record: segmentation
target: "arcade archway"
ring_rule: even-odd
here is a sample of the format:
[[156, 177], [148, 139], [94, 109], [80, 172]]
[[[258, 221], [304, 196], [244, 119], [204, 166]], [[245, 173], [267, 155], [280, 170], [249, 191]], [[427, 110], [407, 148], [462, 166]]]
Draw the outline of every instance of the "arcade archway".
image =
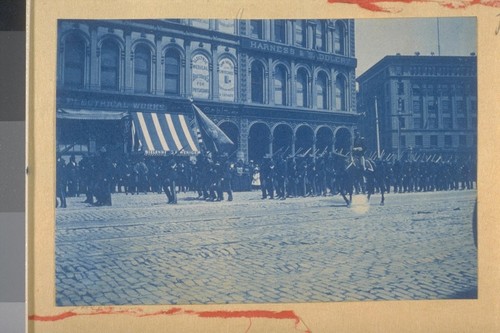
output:
[[307, 152], [312, 153], [314, 140], [314, 133], [312, 129], [308, 126], [304, 125], [302, 125], [296, 129], [296, 136], [295, 149], [298, 153], [300, 149], [300, 154], [303, 154]]
[[335, 144], [334, 146], [336, 151], [346, 153], [350, 151], [351, 149], [352, 143], [351, 132], [346, 128], [339, 128], [335, 134]]
[[292, 150], [293, 138], [293, 132], [292, 128], [288, 125], [284, 124], [280, 124], [274, 128], [273, 133], [273, 154], [279, 151], [284, 152], [286, 151], [287, 154], [290, 154]]
[[270, 129], [266, 124], [262, 123], [256, 123], [251, 126], [249, 130], [248, 143], [248, 153], [249, 159], [255, 162], [260, 163], [265, 155], [269, 153], [269, 149], [270, 147], [269, 143], [270, 135]]
[[316, 136], [316, 148], [319, 153], [325, 152], [327, 153], [331, 151], [332, 150], [333, 142], [333, 132], [330, 128], [326, 127], [322, 127], [318, 129]]
[[227, 121], [226, 122], [222, 122], [219, 126], [224, 133], [229, 137], [234, 144], [233, 148], [229, 153], [231, 154], [239, 148], [239, 132], [238, 128], [234, 123]]

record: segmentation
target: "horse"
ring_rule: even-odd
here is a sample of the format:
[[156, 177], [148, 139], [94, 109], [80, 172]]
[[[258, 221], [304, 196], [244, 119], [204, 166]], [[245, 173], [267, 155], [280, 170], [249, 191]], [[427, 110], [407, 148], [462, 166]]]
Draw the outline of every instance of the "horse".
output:
[[[346, 203], [347, 207], [350, 207], [352, 202], [352, 196], [355, 188], [360, 184], [361, 190], [366, 189], [367, 199], [369, 200], [374, 193], [376, 184], [380, 187], [381, 199], [380, 205], [383, 206], [385, 202], [385, 168], [382, 161], [375, 161], [369, 158], [365, 158], [355, 157], [351, 154], [347, 155], [343, 155], [338, 153], [334, 153], [335, 158], [334, 163], [335, 175], [334, 180], [338, 188], [340, 194]], [[362, 164], [364, 159], [364, 167]]]

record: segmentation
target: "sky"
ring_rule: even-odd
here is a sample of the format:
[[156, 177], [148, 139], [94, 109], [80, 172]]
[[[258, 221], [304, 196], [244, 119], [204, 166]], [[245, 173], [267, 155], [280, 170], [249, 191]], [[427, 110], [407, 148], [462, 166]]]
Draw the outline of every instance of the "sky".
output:
[[[395, 55], [399, 53], [403, 55], [414, 55], [416, 51], [423, 55], [431, 55], [431, 51], [438, 55], [438, 40], [437, 27], [438, 18], [406, 18], [404, 19], [355, 19], [355, 52], [358, 63], [356, 73], [358, 77], [387, 55]], [[467, 56], [473, 53], [477, 53], [476, 18], [472, 17], [448, 18], [439, 18], [440, 54], [444, 56]]]

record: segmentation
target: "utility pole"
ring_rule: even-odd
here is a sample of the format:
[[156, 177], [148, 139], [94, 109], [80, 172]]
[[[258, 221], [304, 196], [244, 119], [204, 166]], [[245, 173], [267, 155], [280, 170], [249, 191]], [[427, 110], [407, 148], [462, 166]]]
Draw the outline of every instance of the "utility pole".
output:
[[413, 114], [411, 113], [403, 113], [403, 108], [404, 102], [403, 98], [398, 98], [398, 102], [397, 113], [390, 116], [393, 117], [397, 117], [397, 136], [398, 140], [397, 147], [397, 155], [399, 161], [401, 157], [401, 120], [402, 120], [404, 116], [410, 116]]
[[378, 104], [377, 100], [377, 96], [375, 96], [375, 107], [376, 125], [376, 131], [377, 149], [377, 157], [379, 158], [381, 157], [380, 146], [380, 141], [379, 122], [378, 109], [377, 104]]

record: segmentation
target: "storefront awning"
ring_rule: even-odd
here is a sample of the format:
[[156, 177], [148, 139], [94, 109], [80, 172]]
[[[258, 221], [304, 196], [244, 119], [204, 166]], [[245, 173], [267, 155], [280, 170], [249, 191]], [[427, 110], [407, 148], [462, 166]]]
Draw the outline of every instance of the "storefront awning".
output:
[[178, 153], [182, 155], [189, 155], [199, 153], [199, 148], [192, 131], [189, 126], [184, 115], [176, 114], [168, 114], [137, 112], [132, 112], [133, 125], [137, 133], [142, 149], [146, 155], [164, 155], [172, 153]]
[[98, 120], [96, 121], [105, 120], [120, 120], [124, 117], [128, 115], [127, 112], [108, 111], [96, 110], [90, 110], [82, 109], [78, 110], [72, 109], [57, 109], [57, 118], [60, 119], [83, 120]]

